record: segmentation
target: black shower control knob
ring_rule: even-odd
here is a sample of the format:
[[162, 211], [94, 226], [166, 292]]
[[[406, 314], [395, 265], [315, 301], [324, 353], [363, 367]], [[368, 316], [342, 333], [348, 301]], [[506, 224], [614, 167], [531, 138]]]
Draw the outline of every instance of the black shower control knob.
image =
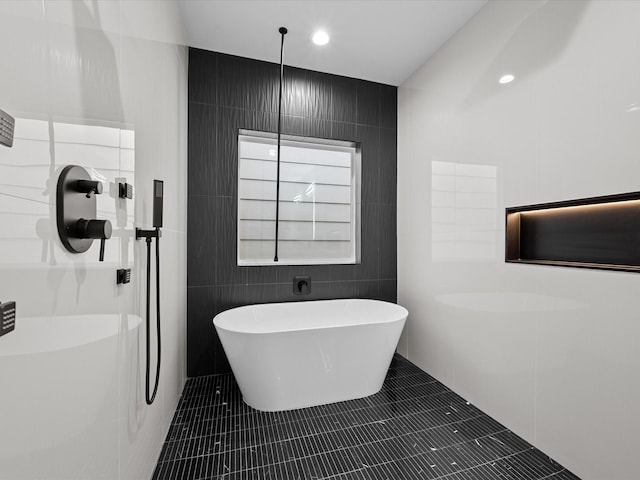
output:
[[107, 239], [111, 237], [112, 233], [112, 226], [110, 220], [91, 220], [79, 219], [76, 225], [76, 230], [79, 238], [94, 239]]
[[76, 186], [78, 193], [86, 193], [88, 198], [91, 193], [100, 194], [103, 192], [103, 187], [102, 182], [98, 181], [88, 180], [78, 180]]

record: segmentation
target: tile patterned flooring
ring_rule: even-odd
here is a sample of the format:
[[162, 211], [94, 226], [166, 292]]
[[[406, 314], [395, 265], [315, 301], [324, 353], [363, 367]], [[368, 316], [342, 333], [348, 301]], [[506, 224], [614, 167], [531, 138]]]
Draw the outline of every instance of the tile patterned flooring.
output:
[[515, 479], [522, 480], [581, 480], [576, 476], [401, 356], [395, 354], [381, 392], [366, 398], [298, 410], [272, 413], [257, 411], [243, 403], [241, 394], [231, 374], [192, 378], [187, 382], [153, 476], [153, 480], [195, 480], [204, 479], [237, 480], [321, 480], [398, 480], [426, 479], [475, 480]]

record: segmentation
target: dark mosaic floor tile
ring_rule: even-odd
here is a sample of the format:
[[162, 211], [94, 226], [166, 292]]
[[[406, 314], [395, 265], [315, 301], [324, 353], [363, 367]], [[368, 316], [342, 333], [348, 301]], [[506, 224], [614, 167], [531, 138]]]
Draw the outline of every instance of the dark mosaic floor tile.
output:
[[210, 479], [231, 480], [298, 479], [366, 480], [459, 479], [580, 480], [576, 476], [404, 358], [396, 354], [393, 358], [381, 391], [365, 398], [285, 412], [259, 412], [246, 405], [232, 374], [225, 374], [190, 379], [185, 387], [153, 476], [153, 480], [201, 480]]
[[374, 395], [367, 397], [367, 401], [373, 405], [377, 405], [389, 403], [404, 399], [410, 399], [418, 397], [429, 396], [448, 391], [449, 388], [438, 382], [429, 383], [416, 385], [412, 385], [402, 388], [382, 390]]
[[581, 480], [577, 476], [565, 469], [561, 471], [544, 478], [543, 480]]
[[391, 391], [400, 388], [404, 388], [417, 385], [437, 382], [433, 377], [423, 372], [417, 372], [407, 375], [388, 376], [383, 384], [382, 391]]

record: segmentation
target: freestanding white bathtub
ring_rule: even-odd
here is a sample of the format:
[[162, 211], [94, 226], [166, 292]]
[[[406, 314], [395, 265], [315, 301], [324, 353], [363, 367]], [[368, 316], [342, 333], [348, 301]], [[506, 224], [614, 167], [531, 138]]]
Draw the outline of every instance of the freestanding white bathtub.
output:
[[252, 305], [235, 308], [218, 314], [213, 321], [245, 401], [250, 406], [261, 411], [278, 411], [295, 409], [365, 397], [378, 392], [381, 388], [408, 314], [407, 310], [399, 305], [375, 300], [347, 299]]

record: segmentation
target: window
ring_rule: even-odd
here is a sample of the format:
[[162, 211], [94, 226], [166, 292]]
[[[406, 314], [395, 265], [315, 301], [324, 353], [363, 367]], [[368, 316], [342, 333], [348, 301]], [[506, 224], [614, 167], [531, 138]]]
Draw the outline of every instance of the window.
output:
[[241, 131], [239, 137], [238, 194], [238, 265], [299, 264], [346, 264], [359, 262], [360, 170], [360, 153], [355, 143], [289, 136], [281, 136], [281, 147], [278, 262], [274, 262], [276, 213], [277, 143], [275, 134], [260, 132]]

